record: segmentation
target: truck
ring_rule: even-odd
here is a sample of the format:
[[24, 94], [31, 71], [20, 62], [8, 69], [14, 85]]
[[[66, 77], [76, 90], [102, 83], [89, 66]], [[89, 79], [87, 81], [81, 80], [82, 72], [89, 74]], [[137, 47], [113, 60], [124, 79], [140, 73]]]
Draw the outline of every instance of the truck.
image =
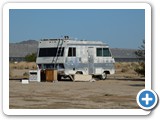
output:
[[48, 69], [56, 69], [58, 72], [58, 76], [59, 80], [63, 75], [64, 78], [67, 77], [73, 78], [72, 77], [76, 74], [91, 75], [97, 77], [98, 77], [103, 80], [107, 78], [107, 74], [114, 74], [115, 72], [115, 66], [114, 68], [115, 61], [113, 57], [109, 47], [107, 44], [100, 41], [80, 40], [73, 39], [68, 36], [64, 36], [63, 38], [51, 39], [43, 39], [39, 41], [37, 56], [36, 61], [37, 64], [39, 69], [43, 70]]

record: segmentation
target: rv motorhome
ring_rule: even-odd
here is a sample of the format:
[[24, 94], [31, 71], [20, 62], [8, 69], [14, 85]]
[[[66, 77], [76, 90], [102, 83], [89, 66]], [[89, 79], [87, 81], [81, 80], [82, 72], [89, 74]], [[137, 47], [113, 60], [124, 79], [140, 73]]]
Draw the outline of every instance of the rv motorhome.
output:
[[39, 69], [43, 70], [48, 69], [56, 69], [58, 72], [58, 76], [61, 77], [61, 76], [65, 77], [69, 76], [69, 77], [76, 74], [80, 74], [98, 76], [102, 79], [106, 79], [108, 73], [109, 74], [114, 74], [115, 72], [114, 64], [115, 62], [114, 58], [113, 58], [110, 50], [108, 45], [99, 41], [94, 41], [78, 40], [70, 39], [69, 36], [64, 36], [64, 38], [58, 39], [44, 39], [39, 41], [38, 51], [37, 56], [36, 62], [39, 68]]

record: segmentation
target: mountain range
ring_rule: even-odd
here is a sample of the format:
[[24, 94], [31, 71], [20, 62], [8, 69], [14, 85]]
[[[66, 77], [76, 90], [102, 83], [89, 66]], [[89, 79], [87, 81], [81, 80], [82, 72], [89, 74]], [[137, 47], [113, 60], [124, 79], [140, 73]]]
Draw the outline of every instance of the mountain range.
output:
[[[9, 43], [9, 57], [13, 57], [11, 58], [18, 57], [24, 57], [29, 54], [34, 53], [38, 52], [37, 51], [38, 45], [38, 41], [34, 40], [28, 40], [24, 41], [16, 43]], [[137, 49], [133, 49], [117, 48], [111, 48], [111, 51], [114, 58], [129, 58], [127, 59], [137, 58], [136, 54], [135, 56], [135, 51], [137, 51]]]

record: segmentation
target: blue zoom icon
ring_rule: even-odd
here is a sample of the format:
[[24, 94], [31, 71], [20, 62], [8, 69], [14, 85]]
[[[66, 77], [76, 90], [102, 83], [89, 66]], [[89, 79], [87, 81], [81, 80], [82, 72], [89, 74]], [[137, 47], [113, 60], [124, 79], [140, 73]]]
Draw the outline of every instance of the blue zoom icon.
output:
[[142, 90], [138, 93], [137, 98], [137, 102], [139, 106], [143, 109], [148, 110], [153, 108], [153, 106], [154, 108], [157, 103], [157, 95], [154, 91], [150, 90]]

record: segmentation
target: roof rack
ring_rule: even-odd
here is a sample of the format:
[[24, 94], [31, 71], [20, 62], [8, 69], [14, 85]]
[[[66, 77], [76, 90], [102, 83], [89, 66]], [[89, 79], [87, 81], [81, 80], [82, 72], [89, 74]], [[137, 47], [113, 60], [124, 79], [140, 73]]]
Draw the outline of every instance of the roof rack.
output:
[[70, 40], [69, 36], [64, 36], [63, 38], [51, 39], [41, 39], [41, 41], [49, 41], [62, 40]]

